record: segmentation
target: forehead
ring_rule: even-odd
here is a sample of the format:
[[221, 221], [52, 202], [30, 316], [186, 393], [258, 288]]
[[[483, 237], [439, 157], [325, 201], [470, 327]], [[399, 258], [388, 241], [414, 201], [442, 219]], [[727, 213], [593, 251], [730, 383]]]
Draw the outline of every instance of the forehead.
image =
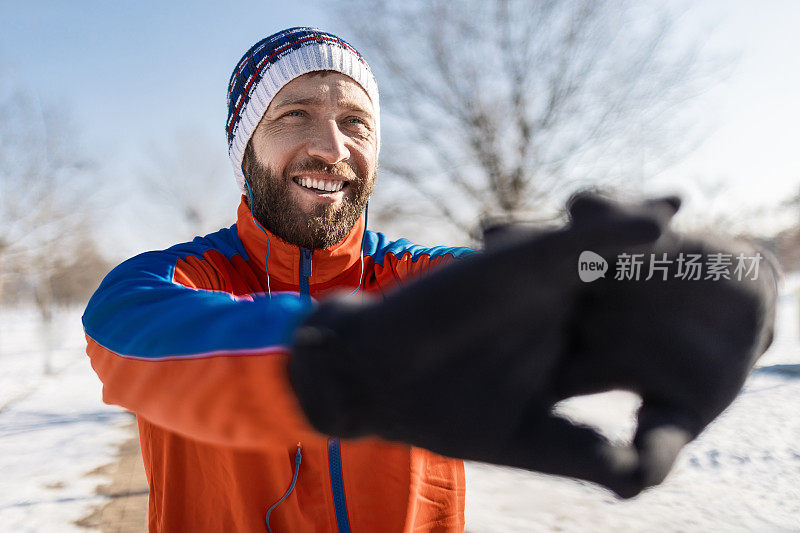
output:
[[268, 110], [289, 105], [301, 104], [310, 105], [330, 105], [342, 107], [355, 107], [372, 114], [373, 110], [372, 102], [364, 89], [350, 77], [338, 72], [312, 72], [295, 78], [281, 88], [269, 104]]

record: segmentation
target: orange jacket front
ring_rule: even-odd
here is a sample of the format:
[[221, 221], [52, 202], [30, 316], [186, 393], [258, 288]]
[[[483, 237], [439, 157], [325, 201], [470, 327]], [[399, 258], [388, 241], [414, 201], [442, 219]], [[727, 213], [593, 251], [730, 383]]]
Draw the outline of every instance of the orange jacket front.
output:
[[[292, 331], [314, 306], [312, 300], [343, 290], [380, 293], [468, 250], [461, 248], [422, 248], [404, 240], [388, 241], [381, 234], [365, 231], [363, 217], [343, 241], [331, 248], [311, 252], [286, 243], [257, 226], [244, 202], [240, 203], [237, 225], [162, 251], [144, 253], [121, 264], [105, 278], [82, 316], [92, 365], [103, 383], [103, 400], [136, 412], [149, 488], [149, 525], [151, 531], [266, 531], [266, 512], [285, 495], [297, 470], [296, 486], [270, 514], [272, 532], [333, 531], [376, 532], [403, 531], [464, 531], [464, 463], [417, 448], [377, 440], [339, 441], [315, 432], [306, 421], [290, 385], [287, 368]], [[375, 346], [375, 356], [380, 358], [381, 346]], [[400, 337], [385, 342], [404, 342]]]

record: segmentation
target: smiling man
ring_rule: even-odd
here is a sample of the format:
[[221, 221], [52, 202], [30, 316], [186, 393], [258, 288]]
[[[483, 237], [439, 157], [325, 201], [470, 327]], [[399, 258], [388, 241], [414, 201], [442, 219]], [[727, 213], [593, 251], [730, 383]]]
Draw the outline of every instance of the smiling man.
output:
[[229, 84], [227, 133], [229, 152], [243, 196], [235, 226], [161, 252], [150, 252], [126, 261], [107, 276], [87, 307], [84, 322], [93, 366], [104, 383], [104, 400], [136, 412], [149, 488], [149, 525], [151, 531], [337, 531], [464, 530], [464, 474], [462, 461], [444, 458], [422, 449], [374, 440], [343, 442], [318, 433], [307, 422], [288, 377], [291, 336], [317, 300], [337, 291], [377, 294], [470, 250], [455, 248], [423, 248], [404, 241], [391, 242], [365, 228], [365, 209], [375, 182], [380, 138], [378, 87], [367, 64], [353, 47], [334, 35], [309, 28], [292, 28], [268, 37], [250, 48], [235, 68]]
[[[751, 367], [770, 341], [775, 295], [773, 271], [753, 281], [615, 283], [606, 279], [584, 284], [574, 270], [584, 249], [610, 260], [612, 251], [720, 253], [706, 243], [677, 238], [667, 226], [679, 203], [670, 198], [625, 206], [581, 195], [570, 204], [571, 222], [562, 229], [490, 233], [483, 255], [464, 248], [426, 248], [366, 230], [366, 207], [376, 179], [380, 141], [379, 91], [367, 63], [353, 47], [334, 35], [309, 28], [291, 28], [264, 39], [247, 51], [232, 73], [228, 91], [227, 146], [242, 197], [235, 226], [159, 251], [145, 253], [123, 262], [104, 279], [82, 317], [92, 365], [103, 383], [103, 400], [136, 412], [149, 490], [150, 531], [463, 532], [465, 483], [463, 458], [588, 479], [629, 498], [664, 479], [679, 451], [734, 399]], [[554, 415], [552, 406], [563, 398], [621, 387], [640, 393], [643, 402], [633, 443], [612, 443], [594, 431]]]
[[335, 71], [317, 71], [302, 75], [286, 84], [274, 97], [249, 142], [244, 154], [244, 173], [249, 179], [253, 199], [252, 210], [256, 220], [286, 241], [308, 249], [328, 248], [343, 239], [364, 211], [374, 186], [377, 163], [377, 119], [370, 97], [352, 78]]

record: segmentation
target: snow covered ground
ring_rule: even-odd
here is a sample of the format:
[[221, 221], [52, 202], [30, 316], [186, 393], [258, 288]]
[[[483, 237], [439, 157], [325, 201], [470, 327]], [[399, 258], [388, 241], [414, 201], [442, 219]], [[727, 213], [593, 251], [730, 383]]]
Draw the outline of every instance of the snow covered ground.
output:
[[121, 426], [130, 418], [120, 409], [101, 403], [101, 386], [84, 352], [85, 346], [79, 311], [57, 313], [51, 328], [42, 328], [35, 310], [0, 314], [0, 531], [17, 532], [55, 532], [85, 531], [72, 523], [88, 514], [92, 506], [104, 501], [94, 494], [95, 487], [104, 482], [104, 478], [86, 475], [91, 471], [114, 460], [117, 445], [127, 437]]
[[[800, 335], [796, 293], [789, 292], [781, 298], [777, 340], [761, 360], [737, 401], [694, 442], [685, 449], [668, 481], [630, 501], [617, 500], [606, 491], [585, 483], [481, 464], [467, 464], [467, 530], [473, 532], [571, 531], [576, 532], [642, 531], [651, 532], [749, 531], [768, 532], [800, 531]], [[121, 428], [128, 419], [122, 410], [102, 404], [100, 385], [85, 357], [79, 310], [60, 313], [49, 331], [39, 325], [34, 311], [0, 313], [0, 531], [80, 531], [72, 522], [88, 514], [91, 507], [104, 501], [93, 489], [105, 479], [85, 474], [113, 460], [115, 447], [128, 436]], [[571, 400], [562, 409], [571, 416], [596, 423], [612, 438], [623, 438], [631, 432], [637, 400], [626, 393], [610, 393]], [[797, 278], [787, 286], [796, 291]]]

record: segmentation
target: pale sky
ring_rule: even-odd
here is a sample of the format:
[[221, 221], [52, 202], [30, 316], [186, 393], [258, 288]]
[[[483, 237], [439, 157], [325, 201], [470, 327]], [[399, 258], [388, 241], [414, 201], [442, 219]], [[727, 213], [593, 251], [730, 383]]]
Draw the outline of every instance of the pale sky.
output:
[[[683, 163], [670, 170], [663, 180], [712, 204], [711, 209], [732, 206], [772, 205], [796, 193], [800, 187], [800, 54], [800, 2], [792, 0], [741, 1], [706, 0], [696, 2], [697, 10], [692, 13], [692, 20], [712, 28], [708, 46], [717, 52], [737, 54], [739, 58], [730, 76], [702, 96], [695, 107], [697, 113], [710, 116], [717, 127], [700, 148]], [[720, 196], [699, 193], [709, 183], [722, 185]]]
[[[159, 1], [113, 2], [106, 0], [43, 0], [27, 2], [0, 0], [0, 72], [5, 83], [24, 88], [42, 101], [63, 106], [73, 118], [80, 141], [90, 155], [103, 159], [110, 179], [124, 179], [148, 143], [164, 143], [182, 128], [191, 127], [218, 144], [217, 160], [226, 161], [224, 133], [226, 88], [231, 70], [244, 51], [256, 41], [286, 26], [311, 25], [338, 33], [358, 47], [358, 38], [335, 24], [317, 2], [285, 2], [247, 0], [233, 3], [210, 1]], [[690, 158], [663, 174], [652, 186], [653, 190], [673, 190], [687, 195], [691, 209], [707, 211], [775, 204], [800, 188], [800, 163], [797, 152], [800, 113], [800, 0], [703, 0], [692, 3], [684, 22], [687, 34], [708, 28], [708, 49], [740, 57], [730, 76], [706, 93], [692, 109], [715, 124], [710, 136]], [[237, 195], [231, 171], [225, 168], [221, 179], [230, 179], [232, 197]], [[721, 184], [721, 194], [710, 194], [714, 184]]]

